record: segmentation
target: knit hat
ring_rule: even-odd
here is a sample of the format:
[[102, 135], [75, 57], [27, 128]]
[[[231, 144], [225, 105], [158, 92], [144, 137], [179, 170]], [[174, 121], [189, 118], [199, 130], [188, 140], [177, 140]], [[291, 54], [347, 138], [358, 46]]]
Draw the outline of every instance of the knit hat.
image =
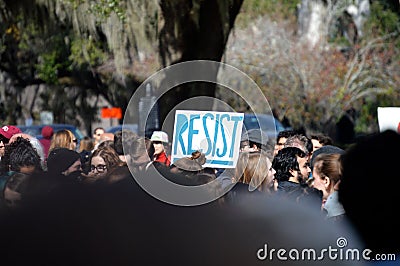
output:
[[315, 158], [320, 154], [344, 154], [345, 152], [344, 150], [336, 146], [330, 145], [325, 145], [313, 152], [312, 157], [310, 161], [310, 168], [312, 169], [314, 164]]
[[18, 127], [10, 125], [8, 125], [0, 128], [0, 134], [4, 136], [7, 139], [9, 139], [14, 135], [18, 133], [22, 133], [22, 132]]
[[48, 139], [50, 139], [53, 135], [54, 131], [52, 127], [50, 126], [44, 126], [42, 129], [41, 133], [43, 137], [43, 138]]
[[70, 150], [66, 148], [58, 148], [53, 150], [49, 153], [47, 161], [47, 165], [48, 171], [53, 173], [60, 174], [65, 171], [75, 162], [79, 159], [80, 159], [80, 154], [72, 150]]

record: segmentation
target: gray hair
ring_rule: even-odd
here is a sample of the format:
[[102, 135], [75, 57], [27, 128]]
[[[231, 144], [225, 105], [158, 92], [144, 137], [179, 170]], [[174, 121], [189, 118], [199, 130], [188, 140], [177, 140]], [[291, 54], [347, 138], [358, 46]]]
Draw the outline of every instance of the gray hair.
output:
[[34, 137], [30, 137], [29, 140], [34, 149], [36, 150], [40, 158], [41, 164], [43, 170], [46, 170], [47, 168], [45, 161], [44, 150], [42, 145], [38, 139]]

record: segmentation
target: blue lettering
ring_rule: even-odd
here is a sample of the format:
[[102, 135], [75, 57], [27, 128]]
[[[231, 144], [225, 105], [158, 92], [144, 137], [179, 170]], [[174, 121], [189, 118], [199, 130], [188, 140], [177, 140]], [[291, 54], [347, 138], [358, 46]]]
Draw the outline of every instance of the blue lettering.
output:
[[238, 124], [238, 122], [243, 120], [243, 116], [232, 116], [231, 119], [231, 121], [234, 121], [234, 125], [233, 129], [231, 145], [230, 150], [229, 157], [232, 158], [233, 156], [234, 150], [234, 146], [236, 137], [236, 133]]
[[207, 127], [206, 122], [208, 117], [210, 117], [212, 121], [214, 118], [214, 116], [210, 113], [208, 113], [203, 116], [203, 127], [204, 129], [207, 142], [207, 150], [208, 151], [204, 152], [206, 156], [210, 154], [212, 149], [212, 144]]
[[179, 143], [181, 148], [183, 152], [183, 154], [186, 154], [186, 151], [184, 142], [182, 137], [182, 133], [186, 131], [188, 127], [188, 121], [186, 116], [182, 114], [177, 114], [176, 119], [176, 130], [174, 138], [175, 139], [174, 148], [174, 155], [178, 154], [177, 153], [178, 143]]
[[224, 157], [227, 151], [227, 143], [225, 134], [223, 124], [223, 122], [222, 122], [224, 118], [227, 118], [228, 122], [230, 119], [228, 118], [230, 118], [228, 114], [223, 114], [220, 119], [221, 132], [222, 138], [224, 144], [223, 145], [223, 149], [222, 153], [220, 153], [220, 149], [218, 147], [217, 152], [217, 156], [219, 157]]
[[215, 125], [214, 138], [212, 153], [212, 156], [215, 156], [216, 148], [217, 139], [219, 126], [220, 114], [216, 114], [216, 121]]
[[201, 116], [197, 114], [194, 114], [190, 115], [190, 122], [188, 134], [188, 153], [186, 155], [193, 153], [196, 150], [192, 150], [192, 144], [193, 136], [194, 134], [198, 134], [198, 130], [193, 129], [194, 120], [193, 122], [193, 120], [201, 118], [199, 117]]

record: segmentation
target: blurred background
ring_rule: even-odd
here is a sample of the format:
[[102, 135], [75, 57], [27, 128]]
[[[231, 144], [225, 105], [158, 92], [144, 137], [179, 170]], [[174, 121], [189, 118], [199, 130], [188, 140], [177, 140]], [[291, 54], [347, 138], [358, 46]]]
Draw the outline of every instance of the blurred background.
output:
[[[85, 135], [90, 136], [93, 129], [98, 126], [108, 128], [120, 125], [125, 115], [130, 115], [137, 126], [143, 123], [142, 108], [153, 108], [150, 124], [151, 129], [157, 129], [174, 106], [190, 97], [203, 96], [215, 97], [227, 103], [237, 112], [249, 112], [248, 107], [240, 96], [212, 84], [189, 84], [175, 88], [171, 93], [159, 95], [157, 84], [151, 84], [139, 99], [135, 110], [126, 110], [131, 97], [138, 87], [155, 72], [173, 64], [190, 60], [206, 59], [223, 62], [234, 66], [251, 77], [263, 91], [273, 111], [275, 117], [284, 127], [302, 130], [308, 133], [319, 132], [329, 135], [338, 143], [347, 144], [362, 135], [378, 131], [377, 106], [399, 106], [400, 98], [399, 29], [400, 1], [390, 0], [192, 0], [161, 1], [151, 0], [108, 0], [18, 1], [0, 0], [0, 120], [2, 124], [33, 125], [60, 123], [76, 126]], [[248, 93], [238, 80], [237, 88], [243, 96]]]

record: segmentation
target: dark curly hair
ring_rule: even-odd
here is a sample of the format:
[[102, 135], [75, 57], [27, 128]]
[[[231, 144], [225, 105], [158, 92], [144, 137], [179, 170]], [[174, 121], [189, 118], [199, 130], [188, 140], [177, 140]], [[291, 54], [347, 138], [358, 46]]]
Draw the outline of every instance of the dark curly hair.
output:
[[29, 140], [22, 137], [18, 137], [15, 141], [5, 146], [5, 152], [3, 157], [2, 157], [0, 165], [1, 171], [3, 173], [10, 171], [14, 171], [19, 172], [21, 167], [28, 166], [34, 166], [38, 170], [42, 170], [41, 161], [39, 154], [36, 150], [31, 144]]
[[290, 170], [300, 171], [299, 165], [297, 159], [297, 157], [304, 158], [308, 155], [300, 149], [296, 147], [286, 147], [279, 151], [277, 155], [274, 158], [272, 162], [272, 168], [276, 171], [275, 176], [275, 177], [278, 181], [279, 182], [284, 181], [288, 181], [291, 176]]

